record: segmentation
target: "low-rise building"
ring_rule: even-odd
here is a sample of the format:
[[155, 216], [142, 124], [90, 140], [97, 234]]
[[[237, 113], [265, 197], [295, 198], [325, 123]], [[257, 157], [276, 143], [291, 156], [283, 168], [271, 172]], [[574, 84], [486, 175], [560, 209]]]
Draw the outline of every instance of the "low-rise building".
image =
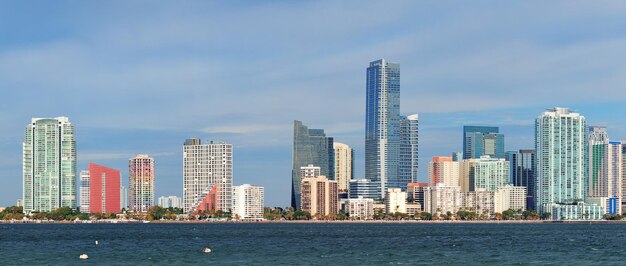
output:
[[487, 191], [486, 189], [479, 189], [475, 191], [461, 192], [462, 203], [461, 206], [464, 210], [474, 212], [478, 215], [478, 218], [485, 219], [489, 219], [494, 217], [495, 212], [494, 192]]
[[163, 196], [158, 198], [158, 206], [162, 207], [163, 208], [182, 208], [182, 198], [175, 196]]
[[423, 208], [424, 212], [435, 214], [448, 213], [446, 212], [456, 213], [460, 205], [461, 205], [460, 188], [459, 186], [447, 186], [441, 183], [434, 186], [424, 188], [424, 203]]
[[527, 209], [526, 202], [527, 204], [527, 192], [526, 187], [518, 186], [507, 185], [496, 190], [494, 197], [495, 197], [495, 212], [503, 213], [502, 212], [510, 209], [515, 211], [519, 210], [523, 211]]
[[593, 204], [588, 204], [580, 202], [573, 204], [546, 204], [542, 207], [544, 208], [544, 213], [550, 213], [552, 220], [602, 220], [605, 213], [604, 210], [601, 206]]
[[400, 188], [388, 188], [386, 193], [385, 200], [385, 213], [395, 213], [397, 212], [402, 213], [407, 213], [406, 209], [406, 205], [407, 193], [402, 191]]
[[372, 199], [361, 197], [354, 199], [347, 199], [346, 205], [346, 213], [351, 220], [368, 220], [373, 218], [374, 212], [374, 200]]

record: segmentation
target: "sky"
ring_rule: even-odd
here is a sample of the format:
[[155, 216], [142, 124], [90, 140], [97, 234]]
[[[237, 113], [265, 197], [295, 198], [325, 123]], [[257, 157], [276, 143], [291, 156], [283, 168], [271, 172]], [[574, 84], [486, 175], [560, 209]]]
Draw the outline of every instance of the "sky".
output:
[[586, 116], [589, 125], [605, 125], [612, 140], [626, 139], [624, 116], [626, 100], [626, 1], [613, 1], [227, 1], [0, 1], [0, 194], [0, 206], [14, 205], [22, 190], [22, 145], [25, 127], [33, 117], [67, 116], [76, 128], [78, 172], [92, 162], [120, 169], [123, 184], [128, 184], [128, 159], [140, 153], [155, 157], [156, 196], [182, 195], [182, 144], [186, 138], [195, 137], [205, 140], [221, 140], [234, 144], [234, 185], [247, 183], [264, 186], [266, 206], [286, 206], [290, 204], [292, 129], [293, 120], [300, 120], [311, 128], [323, 128], [328, 135], [355, 148], [355, 177], [364, 178], [365, 69], [370, 62], [381, 58], [401, 64], [401, 113], [420, 115], [420, 181], [427, 180], [427, 162], [434, 156], [461, 151], [463, 125], [499, 126], [505, 135], [506, 151], [533, 147], [534, 119], [547, 108], [568, 107]]

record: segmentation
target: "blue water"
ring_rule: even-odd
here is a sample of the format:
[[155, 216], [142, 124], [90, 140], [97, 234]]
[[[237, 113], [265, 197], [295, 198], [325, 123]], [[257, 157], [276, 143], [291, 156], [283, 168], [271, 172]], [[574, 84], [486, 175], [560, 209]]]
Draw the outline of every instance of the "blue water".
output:
[[[309, 265], [454, 264], [550, 264], [554, 265], [609, 264], [626, 264], [626, 224], [428, 224], [424, 223], [400, 224], [328, 224], [282, 223], [232, 224], [0, 224], [0, 265], [63, 264], [103, 264], [110, 265], [133, 264], [159, 264], [166, 265], [201, 264], [238, 265], [242, 264], [283, 265], [305, 264]], [[206, 246], [214, 250], [212, 254], [205, 254], [199, 251]], [[86, 253], [90, 256], [86, 262], [78, 259], [81, 253]]]

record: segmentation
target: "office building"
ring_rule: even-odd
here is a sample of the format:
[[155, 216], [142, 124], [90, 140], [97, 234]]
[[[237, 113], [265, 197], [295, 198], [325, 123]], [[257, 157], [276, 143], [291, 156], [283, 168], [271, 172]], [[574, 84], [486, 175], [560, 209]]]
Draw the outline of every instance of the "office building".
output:
[[301, 198], [302, 210], [310, 213], [314, 217], [321, 218], [321, 217], [333, 214], [337, 214], [339, 205], [338, 200], [338, 189], [336, 181], [330, 180], [323, 176], [313, 178], [304, 178], [301, 182]]
[[510, 167], [510, 183], [514, 186], [521, 186], [527, 188], [527, 194], [526, 205], [528, 209], [534, 209], [535, 207], [534, 197], [535, 191], [535, 150], [531, 149], [523, 149], [518, 151], [511, 151], [506, 153], [506, 160], [509, 161]]
[[206, 199], [215, 186], [216, 200], [210, 203], [215, 205], [215, 209], [227, 212], [231, 211], [232, 206], [233, 162], [233, 145], [221, 141], [217, 142], [211, 141], [203, 144], [200, 139], [187, 139], [183, 146], [183, 208], [185, 212], [194, 212], [203, 201], [206, 203]]
[[429, 163], [428, 169], [429, 177], [429, 183], [432, 187], [440, 183], [443, 183], [448, 186], [460, 186], [459, 175], [460, 177], [459, 168], [459, 162], [455, 162], [452, 157], [435, 156]]
[[380, 190], [380, 184], [367, 179], [352, 179], [349, 184], [349, 198], [354, 199], [360, 197], [375, 199], [381, 199]]
[[301, 177], [300, 170], [302, 166], [314, 165], [320, 167], [321, 175], [325, 176], [330, 180], [335, 180], [334, 174], [335, 174], [334, 166], [335, 162], [334, 157], [334, 141], [332, 137], [327, 137], [323, 129], [310, 129], [301, 122], [296, 120], [294, 123], [293, 148], [292, 153], [292, 180], [291, 203], [292, 207], [296, 209], [301, 209], [300, 199], [301, 201]]
[[374, 211], [374, 200], [370, 198], [365, 198], [361, 196], [353, 199], [352, 198], [347, 200], [345, 211], [348, 216], [350, 220], [368, 220], [373, 219]]
[[354, 150], [349, 146], [345, 144], [337, 142], [334, 142], [333, 146], [334, 148], [334, 161], [335, 179], [338, 183], [339, 193], [347, 193], [349, 186], [349, 182], [353, 179], [354, 167], [353, 158], [354, 154]]
[[478, 189], [484, 189], [490, 192], [494, 192], [501, 187], [509, 184], [509, 171], [510, 169], [509, 162], [504, 159], [491, 158], [488, 156], [483, 156], [477, 159], [466, 159], [461, 162], [460, 171], [460, 181], [462, 192], [475, 191]]
[[154, 181], [155, 177], [154, 166], [154, 159], [144, 154], [138, 154], [136, 157], [129, 159], [129, 210], [136, 212], [146, 212], [150, 207], [154, 205]]
[[80, 206], [79, 208], [81, 213], [89, 213], [90, 211], [90, 180], [89, 171], [87, 170], [81, 170], [80, 173], [80, 182], [79, 180], [80, 187], [79, 191], [80, 195]]
[[255, 186], [248, 184], [244, 184], [239, 186], [233, 186], [233, 216], [239, 219], [244, 220], [262, 220], [264, 211], [264, 188], [259, 186]]
[[419, 117], [417, 113], [409, 116], [402, 116], [400, 122], [400, 154], [399, 177], [395, 185], [391, 184], [388, 187], [399, 187], [406, 191], [406, 184], [414, 182], [418, 179], [419, 156], [418, 133]]
[[515, 211], [519, 210], [523, 211], [527, 209], [527, 198], [526, 196], [527, 192], [527, 188], [522, 186], [517, 186], [507, 185], [500, 188], [496, 191], [494, 195], [495, 203], [495, 212], [503, 213], [502, 212], [510, 209]]
[[58, 117], [54, 118], [33, 118], [26, 127], [23, 147], [23, 209], [26, 214], [34, 211], [41, 212], [48, 212], [61, 207], [75, 208], [77, 204], [76, 193], [76, 145], [74, 128], [67, 117]]
[[536, 209], [541, 213], [550, 212], [555, 219], [568, 219], [582, 213], [590, 211], [594, 213], [601, 212], [593, 208], [602, 209], [596, 205], [581, 204], [586, 198], [587, 187], [586, 182], [587, 157], [586, 122], [585, 117], [566, 108], [556, 108], [544, 112], [536, 119], [535, 130], [536, 170], [536, 193], [535, 197]]
[[504, 135], [499, 133], [499, 127], [472, 126], [463, 126], [463, 159], [479, 158], [483, 156], [487, 155], [493, 158], [504, 158]]
[[407, 193], [403, 191], [399, 188], [388, 188], [386, 193], [385, 200], [385, 213], [407, 213], [406, 209]]
[[90, 189], [89, 191], [90, 201], [89, 205], [90, 213], [120, 213], [120, 191], [121, 183], [119, 170], [114, 169], [93, 163], [89, 163], [88, 167], [89, 171]]
[[163, 208], [181, 208], [183, 207], [182, 198], [175, 196], [160, 196], [158, 200], [158, 206], [162, 207]]

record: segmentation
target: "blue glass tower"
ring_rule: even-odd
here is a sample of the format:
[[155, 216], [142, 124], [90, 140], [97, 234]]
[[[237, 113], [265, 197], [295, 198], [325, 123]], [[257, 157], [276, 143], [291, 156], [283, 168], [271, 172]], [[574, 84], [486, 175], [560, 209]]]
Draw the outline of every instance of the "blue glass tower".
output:
[[401, 143], [400, 132], [400, 65], [395, 63], [390, 63], [383, 59], [371, 62], [367, 69], [366, 88], [365, 169], [366, 178], [374, 182], [381, 182], [381, 196], [388, 186], [398, 187], [402, 187], [399, 171], [400, 159], [400, 147]]
[[504, 147], [504, 135], [499, 133], [499, 127], [467, 126], [463, 126], [463, 159], [480, 158], [481, 156], [488, 155], [493, 158], [505, 158]]
[[535, 193], [535, 149], [525, 149], [517, 151], [510, 151], [506, 153], [506, 160], [510, 162], [510, 183], [516, 186], [523, 186], [527, 188], [527, 209], [535, 209], [535, 203], [534, 199]]

